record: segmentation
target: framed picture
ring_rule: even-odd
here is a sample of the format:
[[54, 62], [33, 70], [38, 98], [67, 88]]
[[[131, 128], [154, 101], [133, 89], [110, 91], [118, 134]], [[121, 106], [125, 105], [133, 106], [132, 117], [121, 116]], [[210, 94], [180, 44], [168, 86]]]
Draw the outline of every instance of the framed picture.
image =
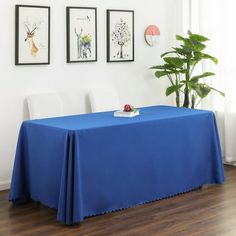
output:
[[107, 62], [125, 62], [134, 61], [134, 11], [132, 10], [107, 10]]
[[15, 65], [29, 65], [46, 64], [50, 64], [50, 7], [46, 6], [19, 5], [16, 5], [15, 26]]
[[86, 62], [92, 62], [97, 61], [97, 8], [81, 7], [67, 7], [67, 63]]

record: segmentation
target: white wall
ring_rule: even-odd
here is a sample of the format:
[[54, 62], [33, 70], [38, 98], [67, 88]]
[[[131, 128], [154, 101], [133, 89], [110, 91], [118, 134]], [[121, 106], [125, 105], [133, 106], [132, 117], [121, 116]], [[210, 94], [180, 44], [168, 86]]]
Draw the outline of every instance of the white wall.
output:
[[[143, 106], [157, 104], [170, 104], [171, 100], [166, 98], [164, 94], [165, 81], [154, 79], [153, 72], [148, 69], [151, 65], [159, 64], [160, 60], [159, 58], [161, 53], [169, 49], [175, 42], [175, 34], [181, 31], [180, 23], [181, 19], [181, 0], [80, 0], [61, 0], [57, 1], [53, 0], [24, 0], [20, 1], [12, 0], [11, 1], [3, 0], [0, 3], [0, 20], [1, 24], [0, 43], [0, 159], [0, 190], [9, 185], [12, 171], [16, 144], [19, 128], [23, 120], [28, 118], [28, 113], [25, 101], [27, 95], [39, 92], [54, 91], [58, 91], [61, 95], [63, 99], [66, 114], [76, 114], [90, 112], [90, 108], [86, 96], [87, 91], [93, 87], [101, 87], [112, 86], [117, 90], [122, 103], [130, 103], [136, 106]], [[15, 4], [43, 5], [47, 5], [51, 6], [51, 65], [45, 66], [14, 66], [14, 32]], [[98, 61], [94, 63], [70, 64], [66, 64], [66, 33], [65, 10], [65, 6], [92, 6], [98, 8]], [[135, 10], [135, 62], [129, 63], [106, 63], [106, 9], [131, 9]], [[156, 24], [160, 27], [161, 33], [157, 47], [153, 48], [146, 45], [143, 36], [145, 28], [150, 24]]]

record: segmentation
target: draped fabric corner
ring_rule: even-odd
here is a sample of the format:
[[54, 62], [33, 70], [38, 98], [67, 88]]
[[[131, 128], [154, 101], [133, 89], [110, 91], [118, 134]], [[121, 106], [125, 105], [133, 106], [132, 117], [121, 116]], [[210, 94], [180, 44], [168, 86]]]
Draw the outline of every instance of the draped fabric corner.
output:
[[57, 218], [58, 221], [64, 222], [68, 225], [76, 223], [83, 220], [83, 216], [82, 212], [83, 210], [81, 202], [82, 202], [82, 197], [81, 190], [82, 192], [81, 183], [79, 180], [79, 161], [78, 154], [79, 150], [79, 145], [78, 141], [74, 132], [68, 132], [66, 139], [66, 154], [64, 158], [63, 170], [62, 171], [61, 184], [58, 207]]
[[16, 179], [13, 182], [12, 180], [10, 190], [9, 197], [13, 202], [18, 203], [22, 203], [26, 202], [30, 199], [30, 195], [29, 193], [30, 191], [28, 181], [27, 163], [27, 159], [25, 158], [27, 155], [27, 137], [25, 132], [24, 125], [23, 124], [20, 128], [19, 135], [17, 143], [17, 151], [15, 157], [15, 161], [13, 171], [12, 179]]

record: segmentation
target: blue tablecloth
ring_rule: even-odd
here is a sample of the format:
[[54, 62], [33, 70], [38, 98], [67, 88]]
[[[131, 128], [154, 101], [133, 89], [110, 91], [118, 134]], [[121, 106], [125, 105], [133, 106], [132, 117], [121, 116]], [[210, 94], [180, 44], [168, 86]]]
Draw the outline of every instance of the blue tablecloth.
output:
[[221, 151], [214, 113], [207, 111], [161, 106], [141, 108], [139, 116], [132, 118], [113, 118], [113, 112], [109, 112], [27, 121], [22, 124], [19, 135], [9, 199], [14, 202], [25, 201], [32, 199], [50, 207], [57, 209], [57, 219], [67, 224], [72, 224], [82, 221], [85, 217], [125, 208], [192, 190], [205, 184], [224, 183], [224, 173], [221, 155]]

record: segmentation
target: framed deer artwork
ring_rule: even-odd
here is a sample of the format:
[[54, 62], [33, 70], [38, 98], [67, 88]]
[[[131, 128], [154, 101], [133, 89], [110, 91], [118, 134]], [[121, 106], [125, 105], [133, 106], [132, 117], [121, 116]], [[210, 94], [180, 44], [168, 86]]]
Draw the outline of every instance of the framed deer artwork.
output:
[[50, 7], [46, 6], [19, 5], [16, 5], [15, 26], [15, 65], [31, 65], [50, 64]]
[[67, 17], [67, 63], [88, 62], [92, 62], [97, 61], [97, 9], [90, 7], [66, 7]]
[[134, 11], [132, 10], [107, 10], [107, 62], [129, 62], [134, 61]]

